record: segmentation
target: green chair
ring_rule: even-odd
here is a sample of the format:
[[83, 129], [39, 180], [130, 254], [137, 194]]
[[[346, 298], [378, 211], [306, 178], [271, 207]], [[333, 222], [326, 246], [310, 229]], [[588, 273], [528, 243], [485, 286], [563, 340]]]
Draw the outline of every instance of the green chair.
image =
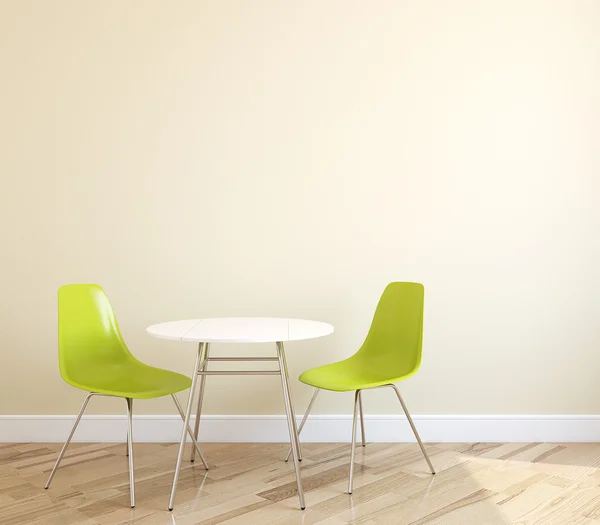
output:
[[424, 300], [424, 289], [421, 284], [408, 282], [395, 282], [389, 284], [384, 291], [378, 305], [369, 331], [365, 341], [359, 350], [348, 359], [308, 370], [300, 375], [300, 381], [316, 388], [299, 428], [301, 432], [320, 389], [339, 392], [355, 390], [349, 484], [348, 492], [352, 494], [356, 436], [357, 412], [360, 411], [362, 445], [365, 446], [365, 435], [362, 402], [362, 390], [384, 387], [391, 387], [395, 392], [432, 473], [435, 472], [403, 399], [394, 383], [414, 375], [418, 370], [421, 362]]
[[[89, 401], [92, 396], [106, 396], [126, 399], [128, 424], [127, 433], [127, 454], [129, 458], [130, 500], [131, 508], [135, 506], [132, 417], [134, 399], [148, 399], [171, 395], [183, 420], [184, 416], [175, 394], [191, 387], [191, 379], [181, 374], [147, 365], [137, 360], [129, 351], [123, 339], [107, 296], [100, 286], [93, 284], [73, 284], [60, 287], [58, 295], [58, 340], [60, 373], [65, 382], [75, 387], [89, 392], [85, 399], [71, 431], [61, 451], [45, 486], [48, 489]], [[204, 465], [208, 469], [206, 462], [192, 431], [188, 425], [188, 432]]]

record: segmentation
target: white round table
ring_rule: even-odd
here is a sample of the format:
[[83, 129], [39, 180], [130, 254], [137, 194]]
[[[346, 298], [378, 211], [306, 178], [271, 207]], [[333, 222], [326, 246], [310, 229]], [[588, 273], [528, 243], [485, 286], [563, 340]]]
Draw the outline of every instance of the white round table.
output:
[[[197, 355], [185, 415], [177, 462], [169, 506], [169, 510], [173, 510], [176, 491], [190, 419], [194, 395], [198, 376], [201, 377], [194, 433], [197, 440], [198, 434], [206, 376], [211, 375], [280, 375], [298, 489], [299, 500], [301, 509], [305, 508], [304, 496], [299, 465], [301, 454], [284, 349], [284, 342], [294, 341], [322, 337], [333, 333], [334, 329], [332, 325], [321, 322], [297, 319], [273, 318], [209, 318], [167, 322], [148, 327], [147, 332], [154, 337], [166, 339], [198, 343]], [[276, 343], [276, 357], [210, 357], [210, 343]], [[208, 363], [219, 361], [235, 362], [240, 361], [276, 361], [279, 368], [271, 370], [207, 370]], [[194, 462], [195, 448], [190, 459]]]

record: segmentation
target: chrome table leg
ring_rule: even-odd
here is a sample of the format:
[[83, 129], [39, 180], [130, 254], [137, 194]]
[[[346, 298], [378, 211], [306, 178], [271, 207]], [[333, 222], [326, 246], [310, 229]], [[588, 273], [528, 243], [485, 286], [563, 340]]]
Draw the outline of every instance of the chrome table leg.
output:
[[[202, 375], [200, 379], [199, 391], [197, 408], [197, 412], [195, 422], [194, 431], [193, 435], [196, 441], [198, 440], [199, 430], [203, 401], [205, 386], [206, 376]], [[202, 367], [202, 372], [207, 370], [210, 347], [210, 343], [205, 343], [205, 357], [204, 364]], [[190, 459], [191, 463], [195, 461], [196, 448], [192, 448]], [[206, 462], [204, 458], [202, 458], [205, 468], [208, 468]]]
[[196, 384], [197, 383], [199, 368], [205, 348], [204, 343], [199, 343], [195, 365], [186, 410], [183, 426], [176, 466], [172, 488], [169, 504], [169, 510], [172, 511], [174, 506], [177, 484], [180, 472], [184, 449], [191, 413]]
[[[193, 443], [195, 449], [198, 453], [205, 468], [205, 470], [208, 470], [208, 466], [204, 455], [202, 452], [191, 428], [188, 425], [188, 433]], [[175, 394], [172, 394], [171, 397], [172, 397], [182, 421], [185, 421], [185, 415], [177, 398]]]
[[282, 342], [276, 343], [279, 362], [283, 393], [291, 445], [297, 484], [299, 500], [301, 509], [305, 510], [305, 500], [300, 472], [299, 457], [299, 446], [298, 437], [295, 419], [288, 381], [286, 360], [285, 359], [284, 347]]
[[[318, 393], [319, 393], [320, 389], [316, 388], [314, 393], [311, 399], [298, 429], [298, 437], [301, 433], [307, 420], [307, 418], [311, 410]], [[292, 452], [290, 448], [284, 462], [288, 462]]]

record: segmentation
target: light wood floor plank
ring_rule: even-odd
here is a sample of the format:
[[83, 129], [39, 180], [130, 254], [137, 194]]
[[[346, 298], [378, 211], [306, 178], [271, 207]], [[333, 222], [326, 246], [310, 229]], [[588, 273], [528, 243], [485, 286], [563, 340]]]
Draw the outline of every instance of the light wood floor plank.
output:
[[178, 487], [176, 509], [171, 513], [166, 510], [175, 466], [178, 444], [135, 444], [137, 508], [129, 509], [129, 483], [124, 444], [72, 444], [49, 490], [44, 490], [43, 485], [55, 460], [60, 444], [0, 444], [0, 525], [403, 525], [600, 525], [600, 443], [480, 443], [434, 444], [427, 447], [438, 474], [431, 477], [417, 444], [371, 444], [356, 449], [354, 494], [346, 495], [349, 460], [349, 444], [305, 444], [302, 469], [308, 509], [299, 511], [293, 466], [283, 461], [289, 447], [284, 444], [204, 444], [210, 468], [207, 473], [199, 463], [184, 462]]

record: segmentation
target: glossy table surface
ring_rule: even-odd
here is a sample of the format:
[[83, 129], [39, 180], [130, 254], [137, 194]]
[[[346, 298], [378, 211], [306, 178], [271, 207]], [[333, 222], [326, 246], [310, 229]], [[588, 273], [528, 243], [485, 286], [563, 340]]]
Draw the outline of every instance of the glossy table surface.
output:
[[200, 319], [183, 320], [161, 323], [148, 327], [147, 331], [150, 335], [159, 338], [192, 342], [220, 343], [252, 343], [283, 342], [317, 338], [331, 334], [335, 330], [331, 324], [315, 321], [298, 319], [276, 318], [208, 318]]

